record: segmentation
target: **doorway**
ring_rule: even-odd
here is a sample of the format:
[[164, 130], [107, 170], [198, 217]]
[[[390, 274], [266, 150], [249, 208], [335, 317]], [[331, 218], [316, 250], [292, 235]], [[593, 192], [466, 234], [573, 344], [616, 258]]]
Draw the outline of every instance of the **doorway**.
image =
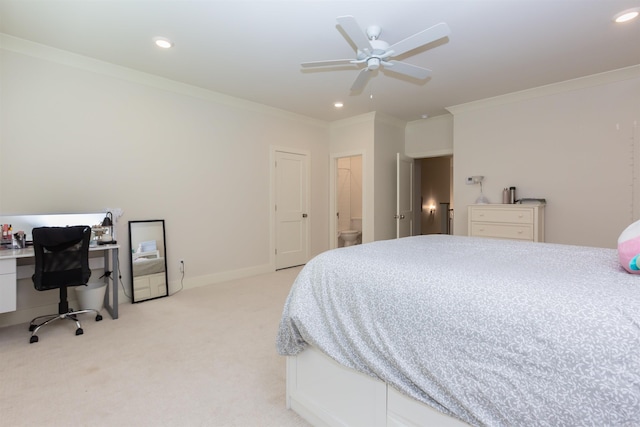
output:
[[416, 196], [420, 209], [417, 213], [415, 234], [453, 234], [452, 226], [453, 206], [453, 155], [416, 159]]
[[274, 262], [276, 270], [305, 264], [309, 256], [309, 232], [310, 228], [308, 211], [309, 203], [309, 177], [308, 156], [307, 152], [296, 152], [292, 150], [281, 150], [275, 149], [272, 154], [274, 160], [272, 164], [274, 213]]
[[363, 192], [363, 155], [354, 155], [352, 156], [342, 157], [336, 158], [335, 163], [336, 174], [335, 177], [336, 188], [335, 197], [335, 228], [336, 232], [335, 239], [335, 247], [341, 247], [345, 246], [345, 240], [340, 237], [343, 232], [351, 230], [356, 232], [356, 237], [354, 242], [347, 242], [347, 245], [362, 243]]

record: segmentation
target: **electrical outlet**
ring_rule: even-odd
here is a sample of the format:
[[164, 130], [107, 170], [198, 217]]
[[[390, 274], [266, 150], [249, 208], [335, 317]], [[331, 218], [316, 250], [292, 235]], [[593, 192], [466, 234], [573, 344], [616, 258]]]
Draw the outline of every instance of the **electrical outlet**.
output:
[[179, 260], [179, 264], [180, 272], [183, 273], [184, 273], [185, 267], [184, 260], [182, 259]]

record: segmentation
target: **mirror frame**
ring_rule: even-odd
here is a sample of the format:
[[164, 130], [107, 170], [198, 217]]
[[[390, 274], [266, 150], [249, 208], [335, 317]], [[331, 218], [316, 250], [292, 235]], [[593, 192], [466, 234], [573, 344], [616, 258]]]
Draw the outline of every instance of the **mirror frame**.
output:
[[[131, 295], [132, 303], [137, 303], [165, 297], [169, 296], [169, 292], [167, 268], [166, 238], [164, 220], [137, 220], [128, 222], [129, 236], [129, 250], [130, 266], [131, 288]], [[158, 249], [164, 260], [164, 277], [165, 291], [164, 295], [159, 295], [146, 297], [136, 296], [136, 290], [134, 284], [134, 271], [133, 273], [134, 256], [137, 247], [140, 241], [147, 241], [150, 240], [156, 240], [158, 243]], [[160, 229], [151, 236], [148, 235], [143, 238], [134, 239], [133, 236], [137, 224], [150, 224], [152, 223], [158, 223]], [[162, 272], [152, 273], [155, 274], [159, 274]], [[156, 237], [155, 239], [151, 239], [151, 237]]]

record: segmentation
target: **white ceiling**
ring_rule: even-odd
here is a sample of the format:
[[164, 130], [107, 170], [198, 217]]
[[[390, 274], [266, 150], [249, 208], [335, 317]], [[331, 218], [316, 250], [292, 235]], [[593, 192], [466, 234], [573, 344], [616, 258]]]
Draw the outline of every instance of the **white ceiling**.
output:
[[[417, 120], [424, 114], [432, 116], [445, 113], [445, 107], [624, 67], [640, 63], [640, 20], [624, 24], [613, 24], [612, 17], [622, 10], [640, 6], [640, 0], [511, 0], [347, 1], [139, 0], [0, 0], [0, 32], [215, 91], [319, 119], [331, 121], [373, 111], [380, 111], [404, 120]], [[381, 39], [392, 44], [440, 22], [446, 22], [451, 29], [450, 38], [430, 49], [418, 49], [402, 57], [405, 62], [431, 69], [432, 77], [423, 83], [378, 71], [361, 94], [350, 94], [350, 88], [359, 70], [354, 66], [309, 71], [300, 69], [300, 62], [355, 57], [354, 50], [337, 25], [336, 16], [353, 15], [364, 29], [373, 23], [382, 27]], [[176, 45], [169, 51], [153, 46], [152, 38], [158, 36], [170, 38]], [[342, 110], [335, 110], [331, 104], [339, 100], [346, 104]]]

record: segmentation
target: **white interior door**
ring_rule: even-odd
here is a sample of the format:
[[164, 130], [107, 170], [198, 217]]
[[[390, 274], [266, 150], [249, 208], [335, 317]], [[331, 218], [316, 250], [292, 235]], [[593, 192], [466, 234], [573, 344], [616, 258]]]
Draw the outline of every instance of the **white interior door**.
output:
[[414, 164], [413, 159], [397, 153], [397, 173], [396, 182], [397, 186], [396, 193], [397, 194], [396, 213], [395, 217], [396, 221], [396, 238], [411, 236], [413, 228], [413, 170]]
[[305, 264], [308, 259], [308, 200], [308, 161], [307, 156], [303, 154], [282, 152], [278, 151], [276, 157], [275, 171], [276, 177], [275, 204], [276, 230], [276, 269], [280, 269]]

